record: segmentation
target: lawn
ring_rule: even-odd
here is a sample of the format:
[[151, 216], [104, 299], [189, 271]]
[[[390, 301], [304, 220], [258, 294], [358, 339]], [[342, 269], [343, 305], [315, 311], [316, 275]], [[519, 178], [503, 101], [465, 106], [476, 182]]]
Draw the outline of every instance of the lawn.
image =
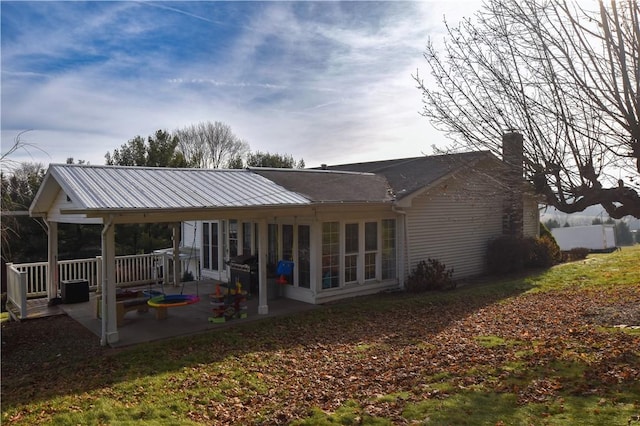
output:
[[2, 325], [2, 425], [58, 424], [63, 425], [135, 424], [180, 425], [220, 424], [377, 425], [411, 424], [440, 425], [640, 425], [640, 331], [631, 325], [640, 325], [640, 245], [610, 254], [590, 255], [587, 259], [518, 277], [485, 279], [450, 292], [413, 295], [399, 293], [354, 299], [295, 316], [268, 319], [218, 331], [118, 350], [99, 347], [95, 337], [66, 316]]

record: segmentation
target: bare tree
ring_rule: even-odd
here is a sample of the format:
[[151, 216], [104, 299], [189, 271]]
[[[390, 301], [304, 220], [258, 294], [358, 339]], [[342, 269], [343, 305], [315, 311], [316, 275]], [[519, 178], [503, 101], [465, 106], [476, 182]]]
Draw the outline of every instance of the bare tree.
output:
[[544, 195], [547, 203], [566, 213], [582, 211], [588, 206], [601, 204], [612, 218], [620, 218], [626, 215], [640, 216], [640, 11], [637, 0], [612, 0], [608, 6], [601, 0], [590, 11], [585, 4], [569, 3], [563, 0], [488, 0], [473, 19], [465, 19], [456, 27], [447, 26], [448, 33], [441, 53], [433, 41], [429, 40], [424, 56], [430, 69], [430, 77], [425, 82], [417, 72], [414, 77], [423, 95], [424, 115], [456, 141], [454, 149], [486, 149], [499, 154], [501, 137], [507, 131], [516, 130], [524, 135], [525, 172], [538, 192]]
[[44, 176], [43, 164], [20, 162], [11, 158], [15, 153], [22, 150], [28, 153], [33, 149], [42, 150], [35, 145], [24, 140], [22, 136], [30, 130], [18, 132], [13, 142], [5, 152], [0, 153], [0, 176], [1, 202], [0, 239], [1, 249], [3, 259], [7, 258], [6, 254], [9, 253], [8, 244], [12, 237], [18, 234], [18, 223], [15, 214], [24, 215], [37, 191], [38, 187]]
[[249, 150], [249, 145], [234, 134], [229, 125], [217, 121], [213, 123], [209, 122], [203, 122], [187, 126], [181, 129], [176, 130], [175, 133], [179, 139], [178, 147], [188, 162], [196, 167], [205, 168], [214, 168], [227, 167], [230, 162], [235, 158], [244, 156]]
[[22, 150], [30, 154], [30, 149], [36, 149], [44, 153], [46, 153], [35, 145], [26, 141], [21, 137], [31, 130], [25, 130], [18, 133], [15, 137], [13, 142], [6, 151], [0, 153], [0, 170], [5, 173], [9, 172], [21, 166], [21, 163], [11, 158], [15, 153]]

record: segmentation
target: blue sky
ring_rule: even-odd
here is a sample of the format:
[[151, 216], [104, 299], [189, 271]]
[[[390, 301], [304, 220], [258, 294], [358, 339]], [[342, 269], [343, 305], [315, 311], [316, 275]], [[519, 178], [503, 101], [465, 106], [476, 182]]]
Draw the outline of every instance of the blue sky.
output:
[[255, 151], [288, 154], [304, 159], [307, 166], [407, 157], [431, 153], [431, 145], [446, 146], [448, 140], [419, 115], [422, 97], [411, 76], [417, 70], [428, 72], [422, 54], [428, 38], [443, 39], [443, 15], [452, 23], [472, 14], [479, 6], [479, 1], [441, 1], [413, 2], [47, 2], [1, 2], [2, 60], [2, 153], [6, 150], [20, 131], [29, 130], [21, 139], [37, 147], [14, 155], [14, 160], [59, 163], [70, 157], [104, 165], [104, 155], [138, 135], [145, 137], [159, 129], [170, 130], [204, 121], [226, 122]]

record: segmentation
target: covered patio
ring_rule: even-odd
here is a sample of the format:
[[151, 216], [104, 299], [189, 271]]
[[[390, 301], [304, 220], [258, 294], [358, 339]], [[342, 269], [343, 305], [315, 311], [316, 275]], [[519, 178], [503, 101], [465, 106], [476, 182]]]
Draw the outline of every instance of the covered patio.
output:
[[[178, 287], [168, 286], [164, 289], [167, 294], [181, 294], [199, 295], [200, 299], [199, 303], [168, 309], [168, 313], [166, 318], [158, 320], [152, 308], [146, 312], [129, 311], [125, 315], [123, 325], [118, 328], [119, 337], [118, 341], [109, 343], [109, 346], [116, 348], [181, 336], [186, 336], [261, 320], [267, 318], [290, 315], [314, 309], [321, 309], [322, 306], [281, 298], [277, 298], [269, 301], [269, 314], [258, 315], [258, 297], [250, 297], [247, 302], [247, 317], [240, 319], [230, 319], [222, 323], [213, 323], [208, 320], [212, 315], [209, 294], [213, 294], [218, 283], [212, 280], [205, 280], [198, 282], [190, 282]], [[96, 307], [99, 294], [92, 291], [89, 302], [59, 305], [55, 307], [83, 325], [98, 337], [102, 334], [102, 320], [96, 316]], [[145, 290], [143, 286], [138, 290]]]
[[[255, 298], [255, 315], [269, 316], [277, 292], [290, 303], [294, 301], [319, 305], [341, 299], [403, 289], [407, 275], [420, 259], [436, 258], [456, 271], [455, 279], [484, 273], [487, 242], [515, 229], [528, 236], [538, 236], [539, 220], [536, 197], [528, 196], [516, 204], [505, 198], [503, 176], [506, 169], [502, 161], [488, 152], [422, 157], [346, 165], [341, 169], [274, 169], [266, 168], [223, 170], [74, 165], [51, 165], [30, 208], [30, 215], [42, 218], [48, 230], [47, 287], [43, 289], [49, 300], [57, 297], [61, 280], [88, 278], [101, 296], [101, 345], [116, 345], [120, 338], [120, 325], [116, 292], [130, 282], [116, 256], [115, 235], [127, 224], [164, 224], [173, 230], [173, 245], [164, 255], [173, 257], [162, 267], [163, 275], [173, 265], [173, 278], [164, 284], [178, 286], [181, 275], [181, 249], [197, 254], [196, 276], [249, 287]], [[89, 276], [65, 277], [58, 256], [58, 223], [98, 224], [102, 230], [102, 254]], [[12, 269], [14, 279], [8, 281], [13, 294], [25, 293], [24, 272]], [[191, 245], [182, 244], [183, 233]], [[187, 308], [167, 308], [176, 313]], [[519, 198], [525, 196], [516, 188]]]
[[[289, 211], [307, 207], [310, 201], [299, 194], [289, 191], [258, 175], [242, 170], [212, 172], [204, 170], [185, 170], [133, 167], [86, 167], [70, 165], [51, 165], [30, 208], [30, 215], [44, 218], [48, 231], [48, 283], [48, 299], [57, 298], [60, 284], [56, 266], [58, 257], [58, 223], [98, 224], [102, 226], [102, 247], [100, 284], [97, 289], [100, 294], [100, 320], [95, 319], [95, 300], [88, 310], [70, 305], [67, 309], [69, 314], [93, 329], [98, 327], [101, 344], [115, 346], [123, 339], [132, 343], [137, 339], [152, 339], [154, 332], [160, 338], [163, 333], [182, 333], [190, 327], [195, 331], [209, 327], [208, 316], [211, 312], [208, 296], [201, 299], [201, 318], [196, 320], [196, 304], [177, 308], [166, 308], [172, 311], [161, 327], [155, 322], [145, 322], [141, 329], [121, 327], [117, 324], [115, 241], [115, 226], [119, 224], [142, 223], [170, 223], [173, 230], [174, 275], [173, 289], [178, 288], [181, 274], [178, 256], [181, 244], [180, 222], [215, 217], [226, 217], [230, 214], [251, 216], [261, 225], [258, 240], [258, 253], [266, 253], [266, 218], [281, 214], [283, 207]], [[262, 261], [258, 273], [259, 285], [257, 315], [269, 315], [268, 295], [267, 294], [266, 262]], [[170, 285], [165, 285], [165, 290], [169, 292]]]

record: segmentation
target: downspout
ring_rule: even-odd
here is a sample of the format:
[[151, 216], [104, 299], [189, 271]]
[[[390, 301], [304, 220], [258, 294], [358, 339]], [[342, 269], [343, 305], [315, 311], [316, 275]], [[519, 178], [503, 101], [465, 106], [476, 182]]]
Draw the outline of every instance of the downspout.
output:
[[[108, 293], [107, 276], [107, 267], [102, 267], [102, 287], [101, 310], [101, 322], [102, 326], [101, 335], [101, 339], [100, 344], [105, 347], [108, 343], [106, 333], [108, 322], [107, 297]], [[101, 233], [102, 243], [102, 259], [104, 260], [106, 248], [106, 234], [111, 226], [113, 226], [113, 215], [109, 215], [108, 221], [104, 225]]]

